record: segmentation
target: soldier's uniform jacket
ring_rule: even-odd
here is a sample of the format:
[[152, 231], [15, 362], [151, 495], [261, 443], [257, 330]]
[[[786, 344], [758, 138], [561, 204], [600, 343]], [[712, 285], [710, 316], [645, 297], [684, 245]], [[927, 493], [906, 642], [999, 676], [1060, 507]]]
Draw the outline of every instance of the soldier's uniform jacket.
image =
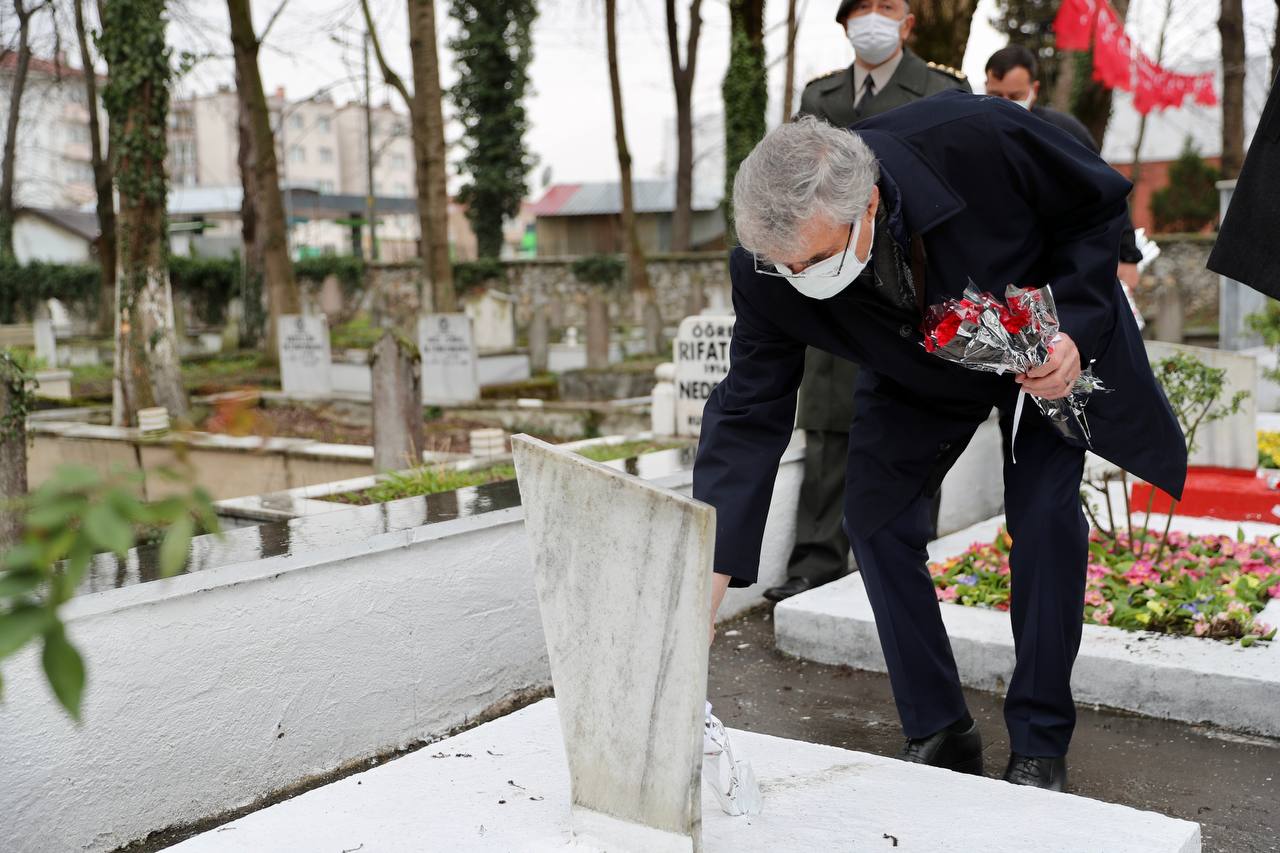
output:
[[[931, 95], [950, 90], [970, 92], [970, 86], [962, 73], [949, 67], [926, 62], [904, 46], [902, 59], [887, 84], [859, 109], [855, 108], [854, 65], [811, 81], [802, 92], [799, 114], [817, 117], [833, 125], [843, 127]], [[857, 375], [857, 366], [821, 350], [810, 349], [807, 355], [804, 382], [801, 389], [797, 426], [803, 429], [843, 433], [848, 430], [852, 417], [853, 384]]]
[[[1094, 452], [1177, 497], [1181, 495], [1186, 469], [1186, 448], [1180, 427], [1151, 370], [1138, 328], [1114, 272], [1131, 183], [1071, 136], [1006, 100], [950, 92], [868, 119], [853, 129], [873, 151], [881, 168], [879, 184], [890, 230], [899, 246], [919, 248], [913, 281], [928, 305], [961, 296], [970, 278], [985, 290], [1051, 284], [1062, 326], [1111, 393], [1092, 395], [1086, 408]], [[874, 533], [947, 470], [997, 403], [1008, 405], [1018, 389], [1012, 378], [966, 369], [923, 350], [918, 306], [905, 310], [858, 281], [827, 301], [808, 298], [777, 277], [756, 274], [751, 254], [737, 246], [729, 262], [736, 315], [729, 373], [706, 401], [692, 494], [716, 508], [716, 571], [733, 576], [733, 586], [753, 583], [779, 459], [791, 436], [806, 344], [866, 366], [855, 393], [856, 416], [850, 434], [845, 516], [847, 528], [860, 537]], [[1039, 417], [1030, 404], [1024, 417]]]

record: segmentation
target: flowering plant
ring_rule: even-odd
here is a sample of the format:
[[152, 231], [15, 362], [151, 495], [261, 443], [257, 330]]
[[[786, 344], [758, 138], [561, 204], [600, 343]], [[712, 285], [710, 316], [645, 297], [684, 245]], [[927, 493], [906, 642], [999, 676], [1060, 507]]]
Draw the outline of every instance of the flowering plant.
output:
[[[1136, 542], [1122, 532], [1118, 543], [1094, 529], [1090, 536], [1084, 611], [1085, 622], [1122, 628], [1211, 638], [1248, 645], [1275, 637], [1277, 629], [1255, 618], [1269, 598], [1280, 598], [1280, 549], [1272, 538], [1259, 537], [1248, 543], [1241, 533], [1235, 538], [1219, 535], [1193, 536], [1176, 531], [1164, 535], [1135, 531]], [[975, 543], [961, 555], [929, 565], [938, 600], [1005, 611], [1010, 607], [1010, 536], [1003, 528], [992, 543]]]
[[[1004, 303], [988, 292], [979, 292], [971, 281], [962, 299], [951, 299], [931, 307], [926, 311], [922, 326], [925, 351], [972, 369], [990, 372], [1020, 374], [1044, 364], [1052, 353], [1060, 326], [1050, 288], [1021, 288], [1009, 285]], [[1087, 367], [1077, 379], [1071, 394], [1063, 399], [1053, 400], [1032, 397], [1039, 409], [1064, 436], [1086, 445], [1091, 441], [1083, 410], [1089, 393], [1107, 390]]]

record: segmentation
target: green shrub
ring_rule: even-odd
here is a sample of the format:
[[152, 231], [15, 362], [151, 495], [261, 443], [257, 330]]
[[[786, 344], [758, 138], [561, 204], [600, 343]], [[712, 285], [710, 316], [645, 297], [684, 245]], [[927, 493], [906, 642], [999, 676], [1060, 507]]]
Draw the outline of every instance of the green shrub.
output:
[[1219, 170], [1205, 162], [1188, 138], [1180, 156], [1169, 168], [1169, 185], [1153, 194], [1151, 204], [1156, 230], [1160, 232], [1197, 232], [1216, 222], [1219, 209], [1219, 193], [1215, 186], [1220, 177]]
[[626, 263], [622, 258], [614, 255], [595, 254], [581, 257], [574, 260], [571, 265], [571, 270], [575, 278], [586, 284], [593, 284], [605, 286], [614, 286], [623, 280], [626, 270]]

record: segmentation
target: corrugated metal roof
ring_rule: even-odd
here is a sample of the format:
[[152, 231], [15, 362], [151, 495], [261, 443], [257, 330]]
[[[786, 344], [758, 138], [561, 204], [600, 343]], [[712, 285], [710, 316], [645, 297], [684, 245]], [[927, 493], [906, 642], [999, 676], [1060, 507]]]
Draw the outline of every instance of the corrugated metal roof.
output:
[[[617, 214], [621, 212], [621, 182], [592, 182], [579, 184], [553, 185], [533, 208], [537, 216], [576, 216]], [[674, 180], [660, 179], [656, 180], [636, 180], [632, 181], [634, 210], [638, 213], [665, 213], [674, 210], [675, 186]], [[714, 210], [719, 204], [718, 194], [714, 197], [694, 192], [693, 210]]]

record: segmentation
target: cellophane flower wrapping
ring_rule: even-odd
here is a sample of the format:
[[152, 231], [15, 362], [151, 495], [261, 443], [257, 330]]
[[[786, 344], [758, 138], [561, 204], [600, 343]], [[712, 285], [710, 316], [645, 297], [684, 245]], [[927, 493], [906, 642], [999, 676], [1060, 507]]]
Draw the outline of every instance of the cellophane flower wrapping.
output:
[[[1024, 288], [1008, 285], [1003, 303], [990, 293], [979, 291], [971, 281], [960, 299], [951, 299], [927, 308], [922, 327], [925, 349], [933, 354], [971, 369], [997, 373], [1022, 374], [1045, 363], [1051, 354], [1060, 325], [1050, 287]], [[1108, 391], [1090, 369], [1083, 370], [1068, 397], [1052, 400], [1031, 396], [1037, 407], [1063, 436], [1086, 446], [1092, 443], [1084, 410], [1090, 394]]]

